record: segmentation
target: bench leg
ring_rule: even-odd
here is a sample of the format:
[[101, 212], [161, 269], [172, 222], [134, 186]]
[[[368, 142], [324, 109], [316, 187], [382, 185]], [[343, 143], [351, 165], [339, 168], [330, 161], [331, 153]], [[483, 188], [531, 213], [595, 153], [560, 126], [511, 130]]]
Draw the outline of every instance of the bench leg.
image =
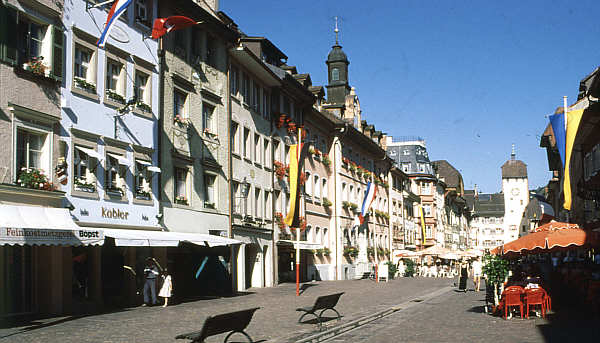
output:
[[248, 343], [253, 343], [252, 339], [251, 338], [248, 334], [243, 331], [231, 331], [226, 337], [224, 341], [224, 343], [227, 343], [229, 338], [234, 334], [236, 333], [240, 333], [246, 337], [248, 341]]
[[311, 314], [315, 316], [319, 322], [320, 324], [320, 318], [316, 313], [312, 312], [307, 312], [303, 314], [302, 314], [298, 321], [298, 323], [302, 323], [301, 322], [304, 316]]
[[341, 316], [339, 312], [333, 308], [329, 308], [322, 310], [319, 315], [318, 317], [321, 317], [323, 313], [327, 310], [331, 310], [335, 312], [337, 315], [337, 319], [340, 320], [341, 320]]

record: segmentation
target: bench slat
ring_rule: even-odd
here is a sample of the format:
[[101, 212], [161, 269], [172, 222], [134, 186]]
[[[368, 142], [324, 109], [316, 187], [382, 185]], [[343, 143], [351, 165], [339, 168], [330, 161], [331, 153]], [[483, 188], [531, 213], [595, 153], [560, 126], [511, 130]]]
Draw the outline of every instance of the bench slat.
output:
[[189, 339], [195, 341], [202, 341], [208, 337], [220, 334], [234, 331], [239, 332], [243, 332], [245, 328], [249, 325], [255, 311], [261, 307], [259, 307], [222, 314], [207, 317], [201, 330], [193, 332], [178, 335], [175, 339]]

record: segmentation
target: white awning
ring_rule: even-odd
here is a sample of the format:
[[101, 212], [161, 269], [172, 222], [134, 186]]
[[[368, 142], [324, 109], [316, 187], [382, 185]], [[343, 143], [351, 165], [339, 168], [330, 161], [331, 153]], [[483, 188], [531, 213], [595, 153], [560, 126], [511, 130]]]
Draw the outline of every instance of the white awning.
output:
[[141, 164], [144, 165], [147, 170], [157, 173], [161, 173], [161, 169], [158, 167], [154, 166], [149, 162], [141, 160], [136, 160], [136, 162]]
[[174, 247], [178, 246], [181, 242], [187, 242], [208, 247], [221, 246], [233, 244], [241, 244], [241, 241], [208, 234], [185, 233], [177, 232], [156, 231], [144, 230], [112, 229], [104, 229], [104, 233], [106, 237], [115, 238], [115, 246], [133, 246]]
[[99, 160], [103, 160], [103, 157], [99, 153], [92, 149], [86, 148], [79, 146], [76, 145], [75, 148], [83, 152], [89, 156], [95, 158]]
[[106, 153], [110, 156], [114, 158], [118, 161], [119, 164], [127, 166], [130, 166], [130, 161], [125, 157], [124, 156], [112, 153]]
[[4, 205], [0, 205], [0, 244], [19, 245], [66, 245], [70, 246], [83, 245], [102, 245], [104, 241], [103, 231], [100, 229], [94, 229], [80, 228], [73, 220], [68, 209], [62, 208], [55, 208], [28, 206]]
[[279, 240], [278, 243], [289, 244], [293, 245], [295, 249], [300, 248], [298, 249], [307, 250], [311, 250], [322, 249], [323, 245], [322, 244], [314, 243], [303, 241], [283, 240]]
[[154, 166], [150, 166], [146, 168], [147, 170], [157, 173], [161, 173], [161, 169], [158, 167]]

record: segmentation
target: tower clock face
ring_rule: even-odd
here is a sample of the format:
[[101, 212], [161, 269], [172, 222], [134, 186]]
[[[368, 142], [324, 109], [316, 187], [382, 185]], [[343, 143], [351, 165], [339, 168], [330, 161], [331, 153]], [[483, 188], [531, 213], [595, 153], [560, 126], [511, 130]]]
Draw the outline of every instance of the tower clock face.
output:
[[513, 188], [512, 190], [512, 194], [515, 196], [519, 195], [520, 192], [518, 188]]

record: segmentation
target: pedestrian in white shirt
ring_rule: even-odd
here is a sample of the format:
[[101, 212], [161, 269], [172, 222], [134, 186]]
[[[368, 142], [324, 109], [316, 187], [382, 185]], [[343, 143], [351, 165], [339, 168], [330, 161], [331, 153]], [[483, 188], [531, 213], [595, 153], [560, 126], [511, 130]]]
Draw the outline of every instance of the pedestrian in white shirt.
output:
[[[144, 295], [144, 304], [141, 306], [153, 305], [157, 305], [156, 288], [156, 279], [159, 275], [159, 272], [151, 257], [146, 260], [146, 266], [144, 269], [144, 276], [145, 278], [143, 291]], [[150, 299], [152, 301], [150, 304]]]
[[480, 289], [480, 284], [482, 273], [482, 264], [479, 258], [472, 263], [473, 277], [474, 287], [477, 293]]

